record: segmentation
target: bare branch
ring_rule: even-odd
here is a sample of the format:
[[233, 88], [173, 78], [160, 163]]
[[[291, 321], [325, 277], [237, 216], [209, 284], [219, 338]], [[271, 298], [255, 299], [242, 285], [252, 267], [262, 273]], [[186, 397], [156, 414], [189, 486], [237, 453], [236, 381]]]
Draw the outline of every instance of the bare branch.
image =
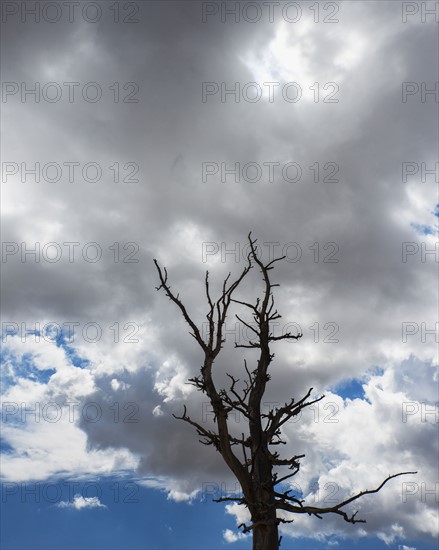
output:
[[290, 403], [286, 404], [282, 407], [277, 409], [275, 413], [271, 411], [266, 416], [269, 420], [265, 429], [269, 439], [271, 440], [282, 425], [294, 416], [300, 413], [302, 409], [322, 400], [325, 396], [323, 395], [316, 399], [307, 402], [307, 400], [311, 394], [313, 388], [310, 388], [304, 398], [303, 398], [296, 403], [293, 398]]
[[237, 498], [231, 497], [221, 497], [217, 499], [212, 499], [214, 503], [215, 502], [219, 502], [217, 503], [223, 502], [227, 502], [231, 501], [233, 502], [237, 502], [240, 504], [246, 505], [247, 503], [246, 499], [243, 497], [235, 497]]
[[350, 516], [345, 511], [340, 509], [365, 495], [379, 492], [389, 480], [404, 475], [416, 474], [418, 472], [412, 471], [408, 472], [402, 472], [388, 476], [376, 489], [362, 491], [336, 505], [330, 507], [322, 508], [311, 506], [294, 506], [285, 501], [285, 496], [276, 501], [277, 508], [294, 513], [305, 513], [309, 515], [313, 515], [321, 520], [323, 514], [334, 513], [342, 516], [344, 520], [350, 523], [366, 523], [366, 520], [356, 519], [357, 511]]
[[178, 297], [173, 294], [168, 284], [167, 285], [168, 276], [166, 268], [164, 268], [164, 276], [156, 259], [153, 260], [155, 264], [158, 272], [161, 284], [159, 287], [156, 287], [157, 290], [164, 289], [165, 293], [171, 301], [172, 301], [178, 306], [181, 311], [184, 318], [189, 325], [191, 327], [192, 331], [191, 335], [195, 338], [203, 350], [207, 350], [206, 344], [202, 338], [199, 330], [188, 314], [185, 307]]

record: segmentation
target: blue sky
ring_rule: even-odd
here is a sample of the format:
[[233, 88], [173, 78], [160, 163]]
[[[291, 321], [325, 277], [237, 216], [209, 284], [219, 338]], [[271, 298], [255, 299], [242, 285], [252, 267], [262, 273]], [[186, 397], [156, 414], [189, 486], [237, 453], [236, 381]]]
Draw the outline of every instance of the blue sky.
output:
[[[195, 501], [191, 504], [171, 502], [162, 492], [144, 488], [130, 480], [108, 479], [75, 481], [62, 479], [44, 482], [39, 485], [40, 497], [36, 497], [31, 491], [37, 487], [31, 483], [24, 487], [2, 484], [1, 546], [5, 550], [84, 550], [92, 548], [98, 550], [155, 550], [159, 549], [170, 550], [219, 550], [228, 548], [251, 549], [250, 541], [237, 541], [231, 544], [225, 542], [222, 533], [227, 529], [235, 530], [235, 523], [232, 517], [225, 512], [223, 504]], [[343, 550], [401, 550], [401, 543], [387, 545], [380, 539], [368, 537], [361, 541], [331, 539], [339, 544], [329, 547]], [[57, 505], [68, 500], [69, 495], [76, 490], [89, 497], [99, 494], [101, 503], [107, 508], [62, 508]], [[323, 550], [328, 548], [328, 542], [319, 543], [312, 539], [300, 538], [294, 541], [284, 538], [281, 548], [288, 550]], [[414, 547], [418, 550], [435, 550], [435, 542], [416, 542], [404, 541], [405, 547]], [[25, 528], [17, 529], [16, 522], [19, 517]]]

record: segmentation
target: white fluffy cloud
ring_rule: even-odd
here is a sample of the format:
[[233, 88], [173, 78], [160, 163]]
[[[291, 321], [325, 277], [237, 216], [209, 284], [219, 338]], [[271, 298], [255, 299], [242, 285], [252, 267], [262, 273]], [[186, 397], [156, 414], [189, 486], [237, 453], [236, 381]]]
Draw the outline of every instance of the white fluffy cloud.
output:
[[[416, 475], [400, 477], [390, 481], [380, 493], [366, 497], [349, 507], [352, 511], [359, 510], [359, 517], [368, 521], [359, 527], [348, 526], [338, 518], [327, 516], [319, 524], [318, 534], [315, 529], [315, 520], [306, 516], [296, 516], [293, 526], [282, 526], [283, 531], [294, 537], [306, 536], [321, 539], [335, 534], [339, 536], [362, 536], [374, 532], [387, 544], [423, 533], [436, 536], [438, 518], [436, 506], [437, 490], [436, 468], [430, 458], [437, 455], [437, 426], [439, 411], [434, 401], [434, 392], [429, 392], [428, 386], [434, 387], [438, 371], [429, 364], [422, 364], [412, 359], [408, 364], [389, 369], [382, 375], [373, 375], [364, 385], [365, 399], [346, 399], [326, 391], [326, 399], [310, 410], [304, 411], [299, 421], [288, 423], [284, 431], [291, 454], [305, 454], [299, 475], [293, 478], [290, 487], [301, 494], [307, 503], [325, 507], [342, 500], [361, 490], [377, 488], [388, 475], [403, 471], [418, 471]], [[424, 397], [430, 396], [431, 401], [415, 400], [413, 394], [423, 389], [410, 384], [417, 379], [426, 381]], [[228, 506], [228, 511], [236, 515], [238, 524], [245, 520], [241, 506]], [[405, 391], [401, 391], [401, 374], [405, 379]]]
[[223, 537], [226, 542], [231, 543], [248, 538], [250, 536], [244, 534], [240, 532], [235, 532], [229, 529], [226, 529], [223, 533]]
[[73, 508], [77, 510], [92, 508], [108, 508], [103, 504], [101, 503], [98, 497], [83, 497], [79, 495], [75, 495], [72, 502], [62, 501], [56, 505], [61, 508]]
[[[75, 367], [63, 346], [58, 347], [54, 342], [21, 342], [18, 337], [9, 337], [7, 343], [3, 345], [8, 376], [2, 396], [2, 436], [12, 449], [2, 456], [2, 477], [10, 481], [42, 480], [64, 471], [70, 475], [87, 473], [104, 475], [124, 468], [124, 464], [132, 468], [136, 466], [138, 460], [126, 449], [89, 451], [87, 443], [87, 435], [78, 427], [82, 418], [94, 422], [103, 411], [87, 398], [96, 390], [91, 369]], [[38, 380], [38, 372], [42, 367], [54, 370], [47, 381]], [[26, 368], [22, 369], [24, 357], [26, 355]]]

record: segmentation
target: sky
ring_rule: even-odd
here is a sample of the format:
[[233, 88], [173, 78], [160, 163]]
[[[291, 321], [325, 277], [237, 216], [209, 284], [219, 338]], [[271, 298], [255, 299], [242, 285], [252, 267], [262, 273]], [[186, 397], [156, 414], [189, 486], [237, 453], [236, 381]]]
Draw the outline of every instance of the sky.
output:
[[[91, 2], [2, 2], [1, 28], [2, 368], [1, 463], [1, 546], [5, 549], [251, 549], [251, 539], [238, 529], [248, 512], [236, 504], [212, 503], [212, 499], [240, 492], [218, 453], [200, 444], [191, 427], [173, 418], [186, 406], [192, 418], [213, 427], [209, 402], [186, 381], [199, 372], [203, 356], [174, 305], [159, 291], [154, 259], [167, 268], [170, 282], [205, 335], [204, 275], [207, 269], [216, 295], [229, 271], [236, 279], [245, 267], [250, 230], [262, 261], [285, 256], [272, 272], [276, 305], [282, 316], [273, 334], [304, 333], [299, 341], [277, 343], [263, 405], [267, 411], [309, 391], [326, 398], [285, 426], [285, 454], [305, 454], [299, 474], [291, 480], [292, 493], [323, 506], [379, 484], [392, 472], [418, 471], [390, 481], [381, 492], [358, 501], [359, 515], [368, 522], [352, 525], [337, 517], [300, 517], [281, 527], [282, 549], [356, 549], [431, 550], [438, 544], [438, 262], [438, 203], [439, 3], [394, 1], [280, 2], [120, 1]], [[233, 346], [250, 338], [234, 316], [242, 311], [235, 305], [226, 323], [226, 342], [213, 371], [218, 388], [227, 385], [226, 373], [242, 373], [244, 360], [255, 363], [255, 354]], [[237, 299], [253, 302], [263, 289], [260, 274], [253, 268], [237, 291]], [[234, 430], [246, 431], [242, 417], [230, 418]]]

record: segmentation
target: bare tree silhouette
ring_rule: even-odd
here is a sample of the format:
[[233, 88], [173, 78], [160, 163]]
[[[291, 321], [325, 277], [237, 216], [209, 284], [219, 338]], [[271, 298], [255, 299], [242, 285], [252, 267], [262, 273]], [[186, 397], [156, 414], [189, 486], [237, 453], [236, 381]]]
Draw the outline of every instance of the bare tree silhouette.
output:
[[[242, 497], [220, 497], [216, 502], [233, 501], [245, 505], [251, 514], [251, 525], [242, 524], [243, 533], [252, 532], [254, 550], [276, 550], [281, 545], [277, 527], [281, 523], [289, 523], [294, 520], [277, 517], [278, 510], [295, 514], [306, 514], [321, 519], [324, 514], [337, 514], [350, 523], [365, 523], [364, 519], [357, 519], [357, 512], [350, 514], [343, 508], [365, 495], [379, 492], [389, 480], [405, 474], [414, 474], [418, 472], [402, 472], [390, 475], [375, 489], [362, 491], [332, 506], [322, 507], [306, 505], [305, 501], [291, 495], [291, 490], [280, 492], [278, 485], [297, 474], [300, 468], [300, 460], [306, 455], [297, 455], [284, 459], [271, 447], [285, 443], [281, 428], [288, 420], [297, 415], [305, 408], [323, 399], [324, 395], [311, 400], [312, 387], [298, 402], [294, 399], [282, 406], [267, 413], [261, 411], [261, 402], [270, 376], [268, 370], [274, 356], [270, 349], [271, 342], [301, 338], [302, 334], [293, 335], [289, 333], [274, 337], [269, 324], [281, 317], [274, 306], [273, 287], [280, 286], [270, 281], [270, 273], [276, 262], [283, 260], [285, 256], [276, 258], [265, 264], [258, 258], [254, 240], [249, 233], [248, 238], [250, 247], [246, 266], [235, 282], [230, 282], [230, 273], [224, 281], [220, 298], [216, 302], [211, 299], [208, 271], [205, 277], [205, 291], [209, 310], [207, 316], [209, 330], [206, 342], [179, 297], [169, 288], [167, 268], [162, 269], [154, 259], [161, 283], [157, 290], [163, 289], [168, 298], [176, 304], [191, 329], [191, 334], [204, 352], [204, 362], [199, 375], [188, 381], [208, 397], [213, 408], [216, 431], [210, 430], [190, 418], [185, 407], [182, 416], [174, 416], [192, 425], [202, 438], [201, 442], [207, 445], [213, 445], [220, 453], [242, 488]], [[224, 327], [231, 301], [249, 309], [255, 322], [253, 326], [237, 315], [238, 320], [254, 334], [254, 339], [245, 344], [234, 343], [236, 348], [253, 348], [259, 350], [259, 357], [255, 368], [250, 371], [244, 359], [245, 380], [242, 389], [238, 390], [239, 379], [227, 373], [230, 383], [229, 389], [217, 389], [212, 376], [213, 365], [225, 342]], [[255, 304], [233, 299], [233, 294], [254, 265], [258, 266], [263, 276], [264, 290], [262, 297], [257, 299]], [[240, 437], [233, 436], [227, 419], [230, 411], [237, 411], [245, 417], [248, 431]], [[278, 469], [285, 466], [290, 472], [280, 476]]]

